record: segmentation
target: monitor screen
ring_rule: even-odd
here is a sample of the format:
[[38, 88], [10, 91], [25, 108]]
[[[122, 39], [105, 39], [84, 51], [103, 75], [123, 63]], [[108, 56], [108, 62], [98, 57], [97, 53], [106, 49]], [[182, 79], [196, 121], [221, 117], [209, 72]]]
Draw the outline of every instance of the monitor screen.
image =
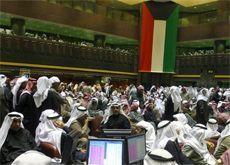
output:
[[128, 158], [128, 163], [132, 163], [140, 161], [144, 159], [146, 152], [146, 147], [145, 134], [138, 134], [140, 135], [136, 135], [128, 137], [127, 138], [127, 142]]
[[124, 146], [124, 140], [122, 139], [89, 139], [88, 147], [87, 152], [87, 164], [90, 165], [121, 165], [123, 164]]

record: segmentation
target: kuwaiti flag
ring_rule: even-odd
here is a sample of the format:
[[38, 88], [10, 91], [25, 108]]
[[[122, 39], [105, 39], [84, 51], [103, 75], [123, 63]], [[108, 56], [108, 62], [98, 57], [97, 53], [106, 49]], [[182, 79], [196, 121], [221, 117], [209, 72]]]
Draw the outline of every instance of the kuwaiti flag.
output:
[[158, 2], [149, 1], [143, 3], [142, 8], [141, 36], [140, 55], [139, 72], [145, 72], [168, 73], [174, 73], [175, 59], [176, 53], [177, 31], [179, 11], [179, 7], [175, 3], [171, 2], [166, 2], [162, 3]]

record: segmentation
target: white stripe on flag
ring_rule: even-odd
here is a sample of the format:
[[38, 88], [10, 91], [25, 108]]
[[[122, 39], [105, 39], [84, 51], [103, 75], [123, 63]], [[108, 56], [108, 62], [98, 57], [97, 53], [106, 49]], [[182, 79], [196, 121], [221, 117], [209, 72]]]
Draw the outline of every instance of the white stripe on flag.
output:
[[163, 68], [164, 52], [165, 39], [166, 27], [166, 21], [162, 20], [154, 20], [153, 44], [152, 47], [151, 72], [163, 72]]

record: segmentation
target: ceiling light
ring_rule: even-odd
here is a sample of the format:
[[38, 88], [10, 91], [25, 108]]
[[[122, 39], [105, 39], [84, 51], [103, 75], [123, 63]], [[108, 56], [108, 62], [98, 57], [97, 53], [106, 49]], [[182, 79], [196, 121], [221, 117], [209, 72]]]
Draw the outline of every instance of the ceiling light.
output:
[[117, 0], [123, 3], [125, 3], [129, 5], [133, 5], [144, 2], [145, 1], [149, 1], [147, 0]]
[[190, 7], [200, 5], [209, 3], [217, 1], [218, 0], [171, 0], [174, 2], [186, 7]]

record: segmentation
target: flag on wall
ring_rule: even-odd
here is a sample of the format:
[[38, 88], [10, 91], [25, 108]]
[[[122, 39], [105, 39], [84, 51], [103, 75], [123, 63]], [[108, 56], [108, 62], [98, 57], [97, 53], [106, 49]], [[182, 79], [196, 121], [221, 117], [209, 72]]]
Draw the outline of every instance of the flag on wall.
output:
[[163, 3], [157, 2], [150, 1], [142, 3], [142, 15], [141, 30], [141, 34], [140, 55], [139, 72], [145, 72], [168, 73], [174, 73], [175, 62], [176, 50], [177, 34], [178, 20], [179, 12], [179, 8], [176, 4], [172, 2], [167, 2]]

